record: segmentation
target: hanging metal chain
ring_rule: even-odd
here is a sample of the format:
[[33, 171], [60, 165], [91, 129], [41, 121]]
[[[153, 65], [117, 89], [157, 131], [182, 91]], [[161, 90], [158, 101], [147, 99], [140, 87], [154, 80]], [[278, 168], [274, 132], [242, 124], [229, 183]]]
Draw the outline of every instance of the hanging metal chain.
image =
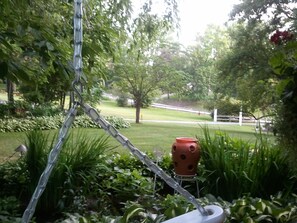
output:
[[62, 127], [60, 130], [58, 140], [56, 144], [49, 154], [48, 159], [47, 165], [45, 169], [40, 177], [38, 184], [24, 213], [23, 214], [22, 219], [22, 223], [28, 223], [32, 217], [35, 211], [36, 206], [39, 199], [45, 189], [46, 186], [50, 175], [56, 163], [62, 147], [64, 141], [73, 122], [76, 115], [77, 107], [78, 103], [74, 103], [73, 109], [72, 107], [66, 117]]
[[45, 188], [51, 173], [56, 163], [64, 141], [75, 118], [78, 105], [81, 105], [87, 115], [96, 123], [101, 126], [104, 130], [118, 141], [123, 147], [127, 147], [131, 153], [144, 163], [149, 169], [157, 175], [176, 191], [178, 192], [197, 208], [201, 215], [205, 216], [209, 214], [197, 201], [194, 196], [187, 191], [165, 172], [152, 161], [149, 157], [134, 146], [126, 137], [121, 134], [103, 118], [99, 114], [94, 108], [87, 104], [83, 103], [83, 99], [82, 94], [83, 90], [82, 69], [82, 14], [82, 0], [75, 0], [74, 5], [74, 56], [73, 60], [74, 62], [75, 78], [72, 84], [73, 89], [78, 101], [75, 102], [73, 106], [69, 111], [67, 116], [60, 130], [56, 144], [49, 154], [47, 165], [40, 178], [37, 186], [33, 194], [29, 204], [22, 217], [22, 223], [28, 223], [34, 214], [37, 203]]
[[85, 81], [83, 78], [83, 65], [82, 54], [83, 34], [83, 27], [82, 23], [83, 11], [82, 0], [75, 0], [74, 3], [74, 9], [75, 7], [74, 14], [74, 52], [73, 59], [75, 74], [75, 78], [73, 82], [72, 81], [72, 86], [75, 94], [78, 98], [81, 104], [83, 100], [82, 96], [83, 88], [83, 82]]
[[48, 159], [47, 165], [40, 178], [37, 186], [25, 211], [24, 212], [22, 218], [22, 223], [28, 223], [31, 219], [35, 211], [36, 206], [39, 199], [44, 191], [51, 173], [57, 161], [59, 155], [62, 148], [63, 143], [75, 118], [77, 111], [78, 104], [82, 102], [82, 98], [81, 94], [83, 90], [83, 86], [81, 78], [82, 76], [82, 0], [75, 0], [74, 7], [74, 56], [73, 60], [75, 73], [75, 79], [72, 84], [75, 94], [78, 98], [80, 102], [74, 102], [72, 107], [69, 111], [59, 132], [58, 138], [56, 144], [49, 154]]
[[208, 215], [208, 212], [199, 204], [194, 196], [186, 190], [176, 181], [164, 171], [149, 158], [146, 154], [142, 152], [137, 148], [124, 136], [117, 131], [115, 127], [108, 123], [94, 108], [87, 104], [81, 104], [82, 108], [83, 108], [85, 113], [96, 123], [120, 143], [123, 147], [127, 147], [133, 155], [137, 157], [143, 163], [153, 172], [157, 175], [176, 191], [182, 195], [188, 201], [194, 205], [201, 214], [201, 215], [206, 216]]

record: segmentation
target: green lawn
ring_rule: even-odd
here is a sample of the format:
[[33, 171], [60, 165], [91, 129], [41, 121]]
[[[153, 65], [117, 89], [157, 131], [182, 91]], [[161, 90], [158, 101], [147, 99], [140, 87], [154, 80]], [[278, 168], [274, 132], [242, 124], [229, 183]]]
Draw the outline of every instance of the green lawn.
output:
[[[141, 113], [140, 117], [141, 121], [149, 120], [178, 121], [211, 121], [211, 117], [208, 115], [199, 115], [195, 113], [183, 112], [179, 112], [172, 110], [157, 108], [149, 107], [151, 108], [147, 108], [141, 109]], [[114, 115], [120, 117], [125, 117], [123, 118], [135, 120], [135, 108], [129, 107], [121, 108], [117, 107], [115, 102], [113, 101], [104, 101], [97, 107], [103, 116]]]
[[[143, 151], [153, 151], [157, 150], [163, 153], [169, 153], [172, 145], [176, 137], [202, 137], [202, 131], [201, 127], [205, 124], [196, 124], [199, 122], [211, 121], [210, 116], [204, 116], [192, 113], [174, 111], [170, 110], [154, 108], [142, 109], [142, 124], [134, 124], [135, 114], [135, 108], [120, 108], [116, 106], [114, 102], [104, 101], [98, 108], [103, 116], [113, 115], [120, 116], [131, 120], [131, 127], [127, 129], [121, 129], [120, 133], [127, 137], [136, 147]], [[0, 160], [1, 162], [13, 153], [15, 148], [19, 145], [25, 143], [26, 133], [0, 133]], [[224, 131], [233, 137], [241, 138], [245, 140], [252, 141], [256, 139], [254, 128], [255, 127], [247, 125], [243, 126], [235, 125], [207, 125], [212, 134], [219, 130]], [[91, 138], [98, 135], [107, 135], [102, 129], [81, 129], [78, 131], [84, 131]], [[156, 123], [150, 122], [147, 120], [179, 121], [191, 121], [195, 122], [191, 124], [161, 123]], [[121, 147], [115, 139], [110, 138], [111, 145], [119, 146], [116, 150], [121, 153], [129, 151], [126, 149]], [[47, 131], [52, 135], [56, 134], [57, 130], [55, 131]], [[272, 135], [268, 136], [273, 139]]]
[[[121, 129], [120, 132], [122, 134], [130, 140], [134, 146], [143, 151], [159, 151], [162, 153], [170, 153], [171, 146], [176, 137], [196, 137], [201, 138], [203, 135], [201, 126], [193, 124], [188, 124], [184, 125], [180, 124], [156, 123], [144, 123], [142, 124], [133, 124], [129, 129]], [[2, 161], [13, 153], [15, 148], [19, 145], [25, 143], [25, 133], [0, 133], [0, 139], [1, 143], [0, 148], [0, 160]], [[209, 125], [208, 128], [212, 134], [219, 130], [224, 131], [234, 137], [241, 138], [250, 141], [255, 141], [255, 135], [252, 126], [245, 126]], [[102, 129], [75, 129], [74, 133], [78, 131], [82, 131], [87, 134], [90, 139], [99, 135], [104, 135], [109, 136]], [[128, 152], [128, 150], [120, 145], [116, 140], [111, 137], [108, 138], [112, 146], [118, 146], [116, 150], [118, 153]], [[53, 136], [57, 131], [46, 131]], [[268, 136], [272, 138], [274, 138], [270, 135]]]

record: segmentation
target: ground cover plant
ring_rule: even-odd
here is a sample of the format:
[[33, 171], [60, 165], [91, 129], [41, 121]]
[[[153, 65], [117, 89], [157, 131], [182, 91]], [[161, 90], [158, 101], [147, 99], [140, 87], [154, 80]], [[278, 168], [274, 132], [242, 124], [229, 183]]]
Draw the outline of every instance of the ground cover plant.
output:
[[[95, 140], [89, 140], [90, 136], [84, 133], [78, 144], [75, 139], [77, 135], [67, 141], [58, 165], [55, 169], [50, 181], [37, 209], [35, 221], [40, 222], [46, 221], [37, 215], [44, 212], [43, 208], [47, 206], [49, 222], [77, 222], [81, 221], [88, 222], [160, 222], [186, 212], [193, 209], [193, 205], [188, 203], [184, 199], [177, 195], [158, 178], [154, 185], [154, 174], [148, 170], [146, 166], [133, 156], [126, 154], [119, 154], [117, 149], [112, 149], [113, 153], [105, 153], [106, 149], [113, 148], [105, 144], [107, 139], [99, 137]], [[221, 159], [209, 159], [209, 156], [223, 156], [218, 149], [207, 157], [204, 152], [198, 170], [202, 196], [199, 200], [203, 205], [212, 204], [217, 204], [223, 207], [228, 215], [228, 222], [238, 222], [248, 219], [252, 222], [260, 219], [269, 220], [273, 222], [285, 222], [296, 218], [296, 198], [291, 195], [294, 191], [292, 187], [279, 188], [281, 192], [280, 194], [270, 191], [271, 185], [266, 184], [260, 185], [255, 182], [259, 187], [259, 191], [267, 190], [270, 195], [264, 194], [266, 199], [260, 196], [253, 198], [251, 194], [239, 193], [235, 190], [233, 195], [227, 186], [233, 189], [239, 186], [247, 188], [253, 184], [245, 178], [239, 176], [235, 179], [227, 178], [223, 184], [216, 184], [222, 179], [216, 179], [234, 174], [233, 170], [226, 168], [221, 176], [212, 169], [212, 165], [219, 165], [230, 160], [227, 155]], [[6, 162], [0, 166], [0, 181], [1, 187], [0, 218], [11, 222], [11, 217], [19, 218], [34, 189], [45, 164], [48, 151], [53, 141], [47, 132], [32, 132], [27, 135], [27, 146], [34, 149], [27, 156], [15, 162]], [[225, 140], [229, 140], [227, 144], [233, 145], [233, 156], [238, 158], [242, 155], [241, 147], [245, 149], [246, 141], [234, 143], [226, 134], [218, 134], [212, 138], [207, 138], [210, 150], [212, 145], [226, 145]], [[169, 174], [173, 175], [171, 157], [165, 153], [161, 158], [152, 153], [149, 156], [155, 160]], [[269, 160], [270, 153], [263, 153], [268, 159], [262, 159], [264, 167], [270, 165]], [[275, 176], [267, 175], [266, 180], [271, 183], [275, 180]], [[295, 177], [283, 169], [282, 174], [289, 178]], [[251, 153], [251, 157], [256, 163], [258, 159]], [[226, 201], [224, 196], [232, 196], [233, 198]], [[280, 166], [279, 160], [275, 159], [275, 165]], [[188, 184], [187, 189], [192, 192], [193, 188]], [[207, 150], [203, 145], [205, 139], [200, 139], [203, 148]], [[256, 177], [249, 176], [250, 180], [256, 181]], [[226, 152], [227, 147], [221, 150]], [[11, 204], [16, 204], [13, 209]], [[216, 186], [221, 187], [218, 191]]]
[[[35, 129], [38, 130], [48, 130], [59, 129], [64, 121], [65, 116], [60, 114], [61, 115], [50, 116], [34, 117], [18, 118], [6, 117], [0, 120], [0, 132], [22, 132], [31, 131]], [[76, 119], [71, 127], [76, 128], [101, 128], [97, 124], [92, 121], [88, 116], [84, 115], [76, 116]], [[108, 116], [104, 118], [112, 125], [117, 129], [124, 128], [130, 128], [130, 123], [126, 121], [121, 118], [113, 116]]]

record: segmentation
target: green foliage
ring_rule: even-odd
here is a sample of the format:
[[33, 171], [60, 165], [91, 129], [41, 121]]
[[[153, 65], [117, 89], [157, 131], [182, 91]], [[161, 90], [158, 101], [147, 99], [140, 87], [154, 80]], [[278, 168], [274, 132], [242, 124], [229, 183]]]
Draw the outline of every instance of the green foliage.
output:
[[[218, 109], [218, 114], [221, 115], [234, 115], [238, 116], [238, 115], [241, 110], [241, 105], [240, 101], [232, 100], [229, 98], [224, 98], [219, 100], [213, 101], [209, 101], [209, 102], [205, 104], [205, 107], [210, 110], [213, 110], [214, 108]], [[213, 112], [211, 115], [213, 116]]]
[[[106, 153], [105, 139], [100, 138], [91, 140], [83, 135], [73, 135], [67, 139], [60, 155], [57, 165], [54, 169], [37, 210], [37, 215], [52, 211], [56, 211], [57, 222], [79, 222], [158, 223], [194, 209], [193, 204], [189, 203], [179, 195], [169, 195], [174, 191], [166, 189], [165, 184], [159, 185], [164, 187], [160, 190], [154, 190], [153, 179], [154, 175], [140, 160], [129, 154], [119, 155], [116, 150], [111, 150]], [[274, 222], [288, 222], [296, 220], [296, 197], [288, 195], [295, 189], [296, 178], [288, 170], [286, 161], [279, 149], [261, 137], [254, 145], [240, 140], [232, 139], [219, 131], [212, 139], [205, 129], [205, 137], [200, 140], [202, 156], [198, 172], [203, 196], [197, 200], [202, 206], [213, 204], [223, 207], [227, 215], [227, 222], [243, 222], [247, 219], [254, 223], [261, 219]], [[54, 141], [49, 141], [47, 136], [39, 132], [28, 133], [27, 147], [30, 148], [24, 161], [22, 159], [15, 163], [2, 165], [0, 167], [1, 198], [11, 196], [21, 197], [23, 201], [28, 201], [45, 166], [47, 155]], [[157, 160], [158, 164], [168, 173], [172, 172], [172, 160], [168, 154]], [[24, 176], [23, 169], [29, 170]], [[275, 195], [279, 191], [283, 191], [283, 194]], [[15, 212], [14, 216], [18, 217], [20, 213]], [[65, 217], [60, 216], [62, 210]], [[12, 210], [9, 205], [6, 209]], [[151, 154], [147, 156], [154, 158]], [[9, 191], [10, 186], [13, 190]]]
[[[255, 79], [250, 88], [254, 97], [251, 101], [262, 106], [266, 104], [269, 97], [263, 101], [259, 99], [259, 95], [265, 95], [269, 92], [270, 98], [275, 100], [278, 104], [275, 126], [278, 133], [278, 140], [281, 145], [288, 154], [291, 160], [291, 167], [297, 170], [296, 161], [297, 156], [296, 143], [296, 131], [297, 117], [296, 113], [297, 107], [297, 96], [296, 65], [297, 59], [296, 54], [297, 50], [296, 33], [296, 7], [290, 7], [291, 2], [269, 1], [262, 1], [252, 2], [244, 0], [233, 9], [231, 16], [246, 22], [243, 24], [248, 24], [249, 32], [243, 32], [249, 36], [254, 37], [248, 42], [238, 41], [238, 46], [235, 45], [230, 58], [226, 58], [227, 64], [229, 60], [231, 65], [226, 71], [231, 74], [233, 67], [238, 67], [237, 72], [246, 75], [253, 74], [249, 80]], [[237, 61], [232, 59], [238, 57], [233, 52], [240, 52], [242, 48], [251, 51], [241, 55], [250, 57], [247, 58], [242, 57], [241, 61]], [[257, 29], [257, 24], [264, 19], [265, 17], [265, 22], [263, 31], [258, 32], [257, 38], [254, 38], [256, 32], [251, 32]], [[263, 93], [255, 89], [253, 86], [263, 84]], [[254, 45], [256, 41], [265, 37], [261, 44]], [[243, 31], [234, 37], [242, 38]], [[248, 74], [242, 71], [247, 68], [251, 71]], [[252, 66], [244, 66], [248, 62]], [[254, 72], [263, 69], [263, 72]], [[252, 44], [252, 48], [246, 47]], [[248, 59], [255, 57], [253, 60]], [[267, 44], [269, 40], [271, 44]], [[260, 84], [257, 80], [261, 80]], [[269, 39], [266, 37], [270, 35]]]
[[[65, 117], [62, 115], [56, 115], [54, 116], [48, 116], [21, 118], [12, 118], [0, 119], [0, 132], [22, 132], [34, 130], [34, 129], [39, 130], [49, 130], [58, 129], [61, 127]], [[101, 128], [97, 124], [92, 121], [88, 116], [84, 115], [80, 116], [77, 116], [73, 124], [73, 128]], [[130, 128], [130, 123], [121, 118], [113, 116], [110, 116], [105, 118], [111, 125], [118, 129], [123, 128]]]
[[[65, 204], [64, 217], [54, 222], [100, 222], [137, 223], [141, 222], [146, 223], [158, 223], [185, 213], [194, 209], [193, 204], [189, 203], [180, 195], [167, 195], [163, 198], [157, 194], [154, 196], [149, 196], [152, 192], [152, 182], [142, 174], [146, 167], [135, 158], [130, 156], [118, 156], [120, 155], [109, 156], [101, 155], [101, 162], [97, 164], [94, 171], [90, 171], [88, 167], [75, 177], [69, 177], [75, 175], [74, 170], [69, 172], [65, 169], [67, 178], [63, 177], [65, 182], [63, 187], [65, 191], [60, 205]], [[296, 220], [296, 197], [278, 195], [275, 197], [271, 196], [271, 200], [266, 200], [258, 198], [247, 197], [247, 196], [235, 200], [230, 203], [217, 198], [207, 193], [204, 197], [198, 199], [198, 202], [203, 206], [211, 204], [219, 205], [225, 210], [227, 218], [226, 222], [244, 222], [248, 220], [251, 222], [265, 221], [280, 222], [288, 222]], [[66, 203], [67, 198], [73, 200], [72, 204], [67, 207]], [[8, 205], [7, 209], [13, 205], [14, 201]], [[81, 167], [81, 163], [74, 165]], [[74, 191], [68, 187], [75, 187]], [[71, 160], [76, 160], [71, 155]], [[20, 215], [16, 212], [14, 216]], [[78, 185], [85, 185], [82, 187], [76, 185]], [[87, 162], [84, 158], [83, 162]]]
[[276, 88], [278, 93], [279, 98], [281, 99], [281, 103], [278, 105], [275, 125], [279, 142], [286, 150], [290, 155], [291, 166], [297, 171], [297, 166], [295, 161], [297, 157], [297, 151], [296, 146], [297, 142], [296, 137], [297, 132], [296, 128], [297, 122], [297, 77], [296, 66], [297, 58], [296, 54], [297, 48], [297, 41], [291, 41], [284, 45], [278, 46], [275, 49], [276, 51], [274, 56], [270, 58], [270, 64], [274, 70], [279, 80]]
[[113, 214], [117, 215], [123, 212], [119, 209], [123, 208], [123, 204], [127, 201], [145, 200], [145, 198], [151, 196], [153, 193], [153, 187], [152, 178], [146, 174], [148, 171], [145, 165], [140, 162], [139, 160], [132, 156], [121, 156], [116, 154], [111, 156], [107, 159], [104, 167], [104, 171], [98, 171], [98, 180], [97, 184], [98, 190], [104, 199], [98, 199], [98, 207], [100, 207], [100, 214]]
[[24, 163], [20, 161], [20, 162], [11, 163], [9, 162], [4, 163], [0, 165], [0, 187], [1, 185], [0, 197], [15, 196], [19, 197], [18, 196], [23, 193], [24, 189], [25, 190], [29, 180], [28, 176], [28, 172], [26, 170], [24, 166]]
[[121, 94], [121, 96], [120, 94], [116, 100], [118, 106], [121, 107], [127, 107], [128, 105], [128, 98], [125, 94]]
[[172, 94], [176, 95], [182, 92], [184, 88], [188, 82], [186, 79], [186, 74], [185, 70], [188, 67], [184, 65], [187, 63], [188, 57], [185, 52], [183, 52], [182, 46], [176, 42], [172, 42], [164, 41], [160, 46], [159, 50], [160, 52], [156, 59], [155, 64], [155, 68], [156, 72], [161, 72], [164, 77], [164, 81], [159, 83], [161, 92], [168, 95]]
[[230, 216], [228, 217], [229, 221], [227, 222], [252, 222], [250, 223], [259, 222], [275, 222], [280, 223], [291, 222], [295, 222], [297, 219], [297, 211], [296, 206], [297, 201], [296, 199], [296, 195], [294, 195], [288, 199], [284, 199], [279, 195], [275, 197], [271, 197], [271, 200], [266, 200], [259, 198], [244, 197], [240, 199], [234, 201], [230, 208]]
[[213, 97], [213, 91], [223, 83], [215, 80], [221, 72], [220, 67], [216, 65], [217, 61], [228, 51], [229, 39], [230, 37], [227, 35], [226, 30], [222, 29], [218, 26], [210, 25], [205, 32], [204, 35], [197, 35], [196, 44], [193, 46], [188, 48], [185, 57], [184, 66], [186, 67], [185, 71], [186, 75], [184, 77], [186, 80], [186, 84], [183, 88], [183, 95], [186, 95], [187, 98], [193, 100], [206, 100]]
[[201, 163], [204, 172], [200, 173], [208, 180], [204, 182], [204, 188], [207, 192], [223, 198], [230, 201], [236, 198], [247, 194], [250, 196], [259, 196], [263, 198], [267, 198], [279, 191], [284, 191], [284, 193], [291, 193], [296, 183], [296, 177], [290, 171], [287, 160], [280, 148], [270, 143], [261, 135], [257, 141], [253, 144], [236, 139], [231, 138], [222, 132], [218, 132], [214, 137], [210, 137], [208, 129], [204, 129], [204, 138], [200, 140], [202, 155]]
[[0, 104], [0, 117], [3, 117], [9, 115], [9, 106], [6, 104]]
[[[102, 99], [103, 95], [103, 86], [100, 87], [93, 87], [90, 89], [86, 89], [83, 93], [83, 95], [82, 95], [85, 102], [89, 103], [93, 106], [99, 104]], [[100, 83], [98, 83], [99, 85], [100, 86]]]
[[116, 128], [119, 129], [124, 128], [128, 128], [130, 127], [130, 123], [124, 120], [123, 118], [114, 116], [107, 116], [106, 119], [108, 122]]
[[57, 115], [61, 113], [61, 108], [57, 106], [50, 104], [46, 104], [46, 103], [41, 105], [33, 107], [32, 106], [28, 106], [29, 108], [27, 114], [31, 115], [35, 117], [48, 116], [53, 116]]
[[151, 105], [153, 101], [153, 97], [149, 95], [148, 95], [144, 97], [141, 103], [141, 107], [143, 108], [147, 108]]
[[0, 221], [3, 222], [9, 222], [13, 220], [13, 219], [8, 218], [12, 216], [16, 217], [20, 217], [20, 213], [21, 207], [20, 201], [15, 197], [14, 196], [11, 196], [7, 197], [1, 197], [0, 200]]
[[229, 45], [229, 49], [225, 51], [219, 59], [216, 65], [220, 73], [219, 74], [216, 79], [217, 83], [215, 90], [219, 97], [227, 97], [226, 96], [240, 100], [243, 107], [243, 112], [252, 113], [259, 109], [264, 113], [270, 111], [275, 102], [275, 90], [274, 86], [275, 82], [275, 78], [272, 70], [268, 63], [267, 63], [271, 54], [271, 48], [268, 42], [267, 36], [271, 32], [271, 28], [265, 23], [261, 21], [257, 21], [252, 24], [248, 25], [248, 23], [236, 23], [228, 29], [228, 33], [230, 40]]
[[20, 214], [21, 206], [20, 201], [15, 197], [11, 196], [9, 197], [1, 197], [0, 200], [0, 221], [4, 223], [17, 222], [21, 222]]
[[4, 104], [0, 104], [0, 117], [2, 118], [9, 117], [20, 118], [30, 116], [38, 117], [43, 116], [53, 116], [58, 114], [61, 113], [61, 109], [57, 106], [52, 104], [46, 103], [45, 103], [41, 105], [30, 105], [32, 104], [24, 101], [19, 100], [12, 103]]
[[[111, 148], [107, 142], [107, 137], [96, 137], [91, 140], [81, 133], [77, 135], [68, 137], [63, 145], [60, 156], [47, 184], [46, 188], [41, 197], [36, 208], [36, 216], [51, 216], [57, 212], [55, 211], [61, 211], [74, 204], [79, 199], [80, 203], [90, 192], [88, 189], [89, 185], [88, 176], [93, 176], [95, 172], [97, 165], [104, 161], [104, 153]], [[47, 161], [47, 155], [49, 151], [53, 146], [54, 140], [50, 142], [48, 137], [39, 131], [35, 131], [27, 134], [27, 141], [26, 145], [29, 149], [24, 160], [29, 176], [29, 180], [26, 192], [22, 194], [22, 200], [27, 204], [35, 189], [40, 176], [45, 168]], [[81, 192], [82, 188], [85, 188], [84, 193]], [[79, 197], [79, 195], [83, 195], [83, 197]]]

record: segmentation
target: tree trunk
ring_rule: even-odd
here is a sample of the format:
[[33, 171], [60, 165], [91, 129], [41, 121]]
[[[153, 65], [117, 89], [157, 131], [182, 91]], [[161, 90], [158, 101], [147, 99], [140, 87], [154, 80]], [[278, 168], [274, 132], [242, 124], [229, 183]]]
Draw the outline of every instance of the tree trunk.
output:
[[68, 110], [69, 109], [71, 109], [73, 105], [72, 103], [74, 102], [74, 92], [72, 91], [70, 91], [69, 104]]
[[6, 84], [7, 92], [7, 96], [9, 105], [10, 104], [14, 104], [14, 86], [13, 82], [8, 79], [7, 80]]
[[14, 101], [14, 86], [13, 82], [8, 79], [6, 80], [7, 100], [8, 98], [9, 112], [11, 114], [15, 114]]
[[60, 92], [60, 107], [61, 111], [64, 111], [65, 104], [66, 94], [65, 92]]
[[141, 100], [140, 99], [136, 99], [135, 101], [136, 115], [136, 123], [139, 124], [140, 122], [140, 116], [141, 104]]

